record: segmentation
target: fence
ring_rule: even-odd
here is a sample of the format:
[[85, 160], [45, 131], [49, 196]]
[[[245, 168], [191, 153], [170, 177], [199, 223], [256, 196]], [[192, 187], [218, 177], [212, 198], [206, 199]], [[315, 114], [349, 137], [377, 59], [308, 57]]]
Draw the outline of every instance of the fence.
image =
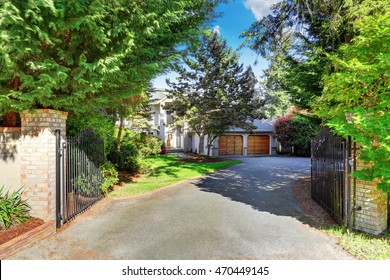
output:
[[59, 132], [58, 130], [56, 136], [57, 156], [57, 175], [56, 179], [57, 191], [57, 210], [56, 221], [57, 228], [88, 208], [97, 201], [102, 198], [102, 194], [100, 187], [103, 182], [102, 174], [99, 168], [104, 162], [104, 143], [91, 129], [86, 129], [75, 137], [70, 137], [65, 141], [61, 143]]
[[312, 140], [311, 151], [311, 170], [312, 174], [311, 179], [311, 192], [312, 198], [320, 204], [337, 222], [341, 224], [346, 222], [348, 210], [348, 197], [351, 197], [345, 192], [349, 190], [348, 181], [348, 173], [350, 172], [349, 163], [349, 154], [350, 148], [349, 141], [343, 138], [335, 136], [327, 128], [323, 128], [317, 136]]

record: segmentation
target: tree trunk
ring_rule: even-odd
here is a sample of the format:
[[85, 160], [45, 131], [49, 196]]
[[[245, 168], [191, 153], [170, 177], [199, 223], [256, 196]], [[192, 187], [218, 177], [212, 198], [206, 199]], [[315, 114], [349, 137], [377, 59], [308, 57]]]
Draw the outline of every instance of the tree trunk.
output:
[[202, 134], [199, 134], [199, 139], [200, 137], [199, 144], [199, 153], [200, 155], [204, 155], [204, 133], [200, 133]]
[[207, 145], [207, 156], [211, 156], [211, 152], [210, 154], [211, 150], [212, 142], [213, 142], [215, 138], [213, 138], [209, 135], [208, 134]]
[[[4, 116], [4, 127], [16, 127], [17, 119], [17, 113], [15, 112], [7, 112]], [[18, 91], [20, 84], [20, 78], [17, 76], [16, 76], [13, 82], [13, 87], [11, 88], [15, 91]]]
[[9, 112], [4, 115], [4, 127], [16, 127], [17, 119], [17, 113], [15, 112]]
[[207, 156], [212, 156], [210, 154], [211, 144], [208, 144], [207, 147]]
[[116, 150], [118, 151], [120, 150], [121, 140], [123, 130], [124, 122], [124, 118], [122, 117], [120, 117], [120, 121], [119, 126], [117, 139], [116, 144]]

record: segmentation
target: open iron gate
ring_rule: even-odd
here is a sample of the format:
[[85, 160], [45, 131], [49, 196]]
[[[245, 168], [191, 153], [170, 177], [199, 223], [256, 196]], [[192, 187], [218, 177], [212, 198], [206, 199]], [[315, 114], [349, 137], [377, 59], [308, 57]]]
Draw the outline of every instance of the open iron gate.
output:
[[56, 225], [58, 229], [61, 225], [67, 222], [99, 200], [103, 197], [100, 187], [103, 182], [102, 174], [99, 168], [104, 162], [104, 141], [97, 136], [91, 129], [88, 128], [80, 132], [78, 136], [70, 137], [65, 141], [61, 141], [60, 132], [58, 129], [56, 132], [56, 161], [57, 165], [56, 172], [57, 202], [56, 209]]
[[311, 147], [311, 192], [312, 198], [316, 201], [340, 224], [345, 224], [350, 222], [350, 200], [351, 196], [350, 179], [351, 165], [350, 167], [351, 157], [351, 140], [333, 135], [328, 128], [323, 128], [317, 136], [312, 140]]

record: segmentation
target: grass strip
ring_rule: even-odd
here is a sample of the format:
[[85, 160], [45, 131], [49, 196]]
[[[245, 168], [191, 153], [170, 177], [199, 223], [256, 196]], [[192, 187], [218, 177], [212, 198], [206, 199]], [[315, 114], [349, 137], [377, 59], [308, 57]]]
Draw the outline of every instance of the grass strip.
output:
[[338, 238], [340, 245], [349, 253], [355, 257], [359, 259], [368, 260], [390, 260], [390, 234], [388, 233], [378, 237], [363, 233], [350, 230], [345, 227], [336, 226], [336, 227], [327, 228], [323, 229], [327, 233]]
[[179, 161], [176, 155], [166, 154], [168, 155], [160, 155], [146, 158], [145, 160], [151, 164], [151, 170], [149, 174], [142, 175], [133, 182], [130, 183], [111, 192], [108, 196], [115, 197], [121, 197], [132, 196], [140, 194], [144, 194], [181, 181], [201, 176], [201, 175], [234, 165], [241, 162], [238, 160], [232, 160], [219, 162], [205, 163], [191, 163]]

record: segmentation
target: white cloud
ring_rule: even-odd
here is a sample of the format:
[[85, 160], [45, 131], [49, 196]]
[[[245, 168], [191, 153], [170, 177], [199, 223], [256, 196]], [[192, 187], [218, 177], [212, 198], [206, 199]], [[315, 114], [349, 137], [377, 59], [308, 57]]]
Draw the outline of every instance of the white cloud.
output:
[[243, 3], [246, 8], [251, 10], [256, 18], [258, 20], [267, 15], [270, 13], [270, 7], [274, 4], [281, 1], [282, 0], [247, 0]]
[[213, 32], [219, 35], [220, 33], [221, 27], [218, 25], [213, 28]]

